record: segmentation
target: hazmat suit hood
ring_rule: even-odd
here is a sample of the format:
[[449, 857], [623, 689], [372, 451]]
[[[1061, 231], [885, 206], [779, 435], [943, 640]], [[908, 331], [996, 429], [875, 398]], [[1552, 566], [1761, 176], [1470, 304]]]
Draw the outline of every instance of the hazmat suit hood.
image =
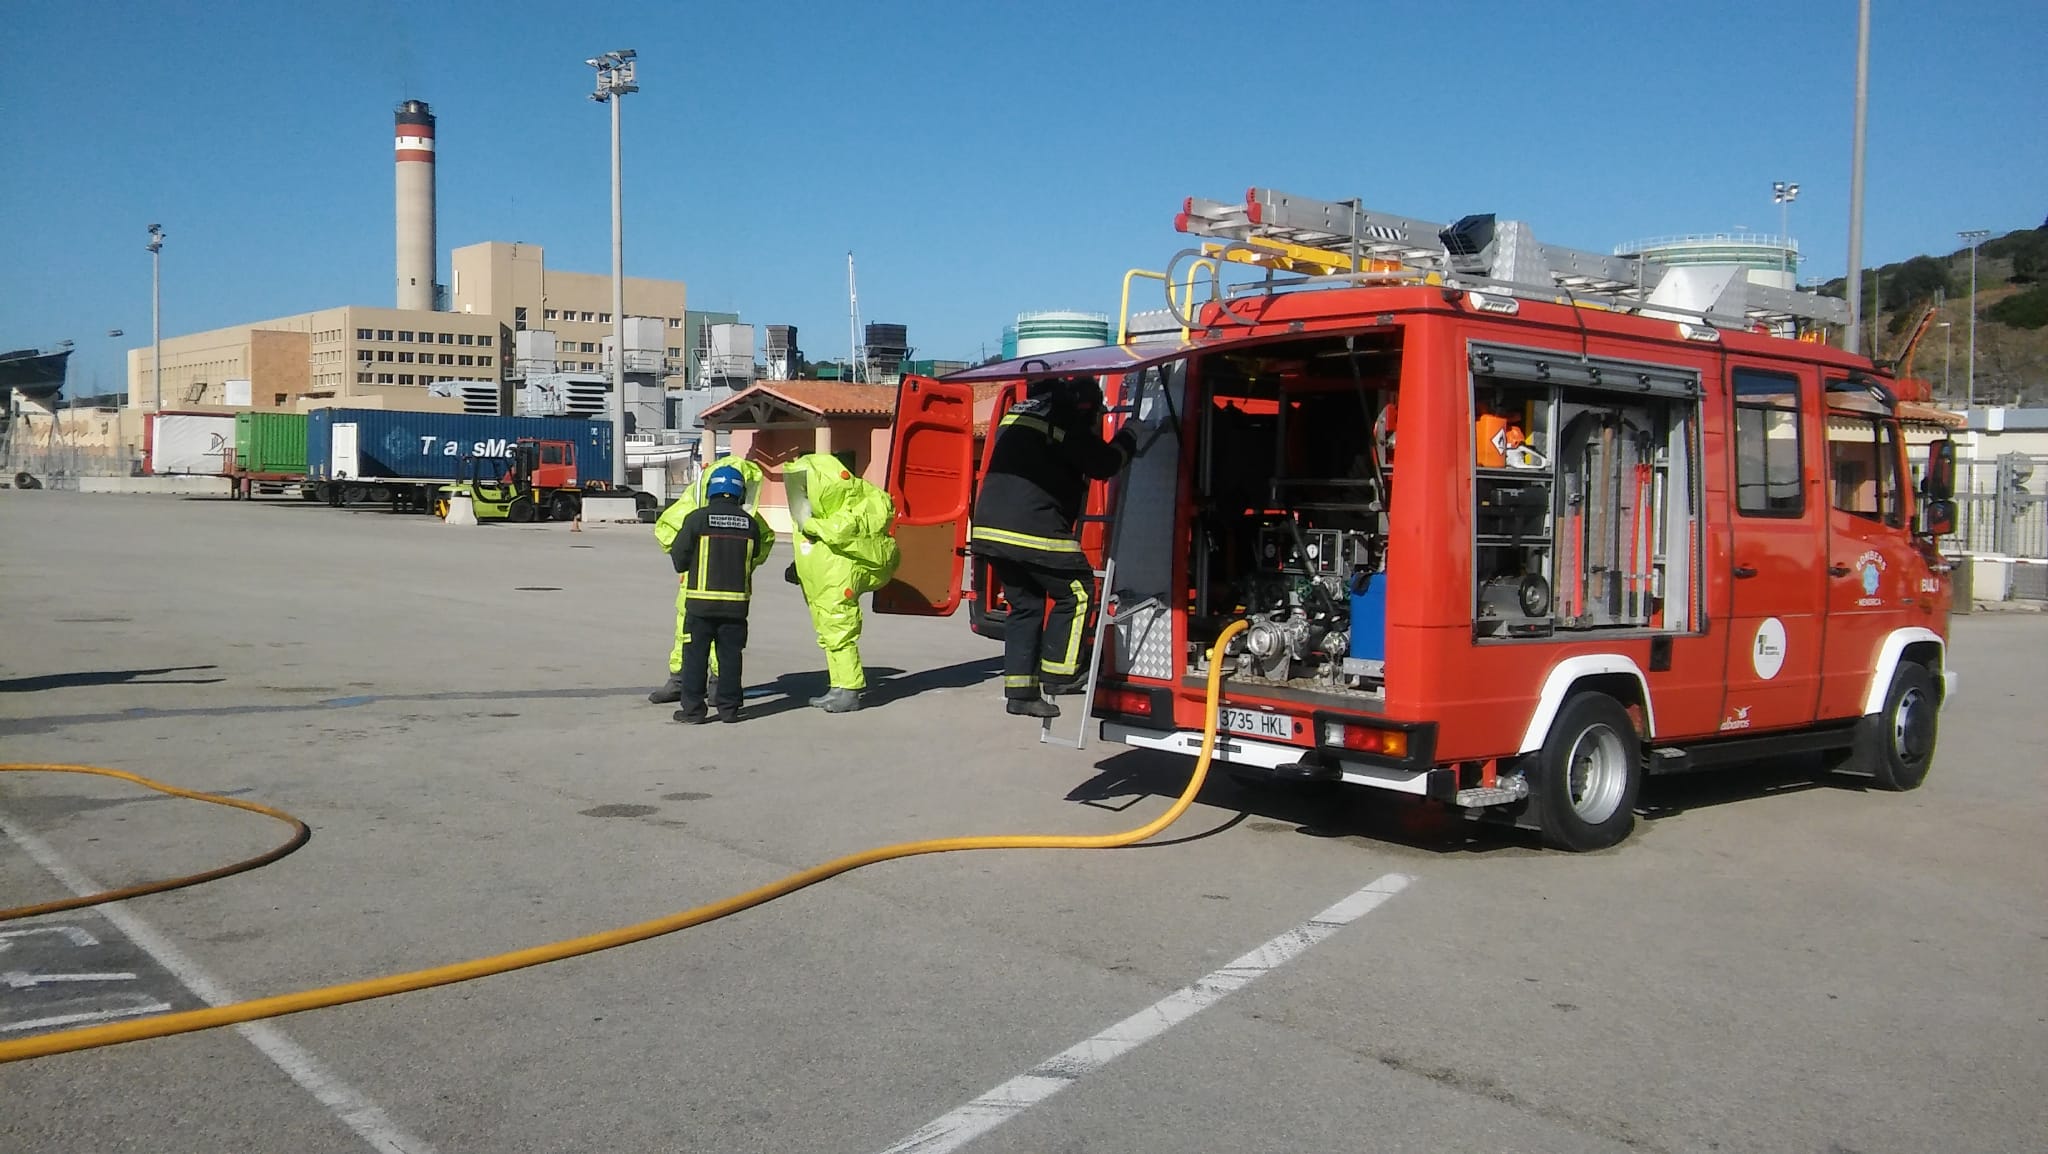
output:
[[740, 473], [746, 484], [744, 504], [750, 513], [756, 511], [761, 488], [765, 480], [765, 471], [755, 462], [739, 457], [729, 455], [719, 459], [703, 471], [684, 493], [668, 506], [654, 524], [655, 538], [663, 553], [668, 551], [686, 516], [705, 503], [705, 491], [709, 476], [719, 468], [731, 468]]
[[819, 551], [799, 549], [798, 575], [810, 595], [812, 583], [806, 570], [814, 571], [824, 584], [853, 590], [855, 596], [878, 589], [892, 579], [902, 557], [890, 532], [895, 510], [887, 492], [852, 474], [837, 457], [814, 452], [785, 465], [784, 478], [793, 524], [800, 542], [807, 541], [823, 546], [839, 564], [803, 564]]

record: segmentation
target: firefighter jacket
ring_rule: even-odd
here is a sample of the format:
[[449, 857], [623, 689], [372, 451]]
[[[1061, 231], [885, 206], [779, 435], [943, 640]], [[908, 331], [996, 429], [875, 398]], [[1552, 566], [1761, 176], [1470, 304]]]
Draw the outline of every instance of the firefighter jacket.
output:
[[1056, 403], [1053, 397], [1040, 397], [1018, 404], [1002, 418], [990, 462], [973, 510], [972, 550], [991, 559], [1009, 559], [1061, 571], [1084, 571], [1093, 568], [1076, 537], [1075, 525], [1085, 503], [1090, 480], [1113, 478], [1131, 458], [1136, 440], [1126, 428], [1106, 443], [1100, 436], [1098, 419]]
[[690, 513], [683, 521], [671, 545], [670, 554], [676, 571], [682, 576], [689, 614], [718, 618], [743, 618], [747, 617], [754, 571], [765, 558], [774, 538], [765, 525], [736, 498], [717, 496]]

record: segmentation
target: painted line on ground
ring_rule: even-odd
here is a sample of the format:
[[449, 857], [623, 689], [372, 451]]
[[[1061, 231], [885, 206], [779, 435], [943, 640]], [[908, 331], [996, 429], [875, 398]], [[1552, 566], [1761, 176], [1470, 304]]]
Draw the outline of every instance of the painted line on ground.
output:
[[1289, 961], [1375, 909], [1408, 886], [1413, 878], [1392, 872], [1372, 882], [1310, 919], [1155, 1003], [929, 1123], [886, 1150], [882, 1154], [946, 1154], [965, 1145], [1056, 1094]]
[[[232, 1027], [292, 1080], [319, 1100], [335, 1117], [381, 1154], [435, 1154], [434, 1147], [398, 1128], [375, 1102], [324, 1067], [315, 1057], [268, 1022], [252, 1022]], [[125, 903], [116, 902], [93, 907], [197, 997], [214, 1007], [241, 1000], [158, 930], [125, 908]], [[0, 833], [21, 847], [43, 869], [80, 897], [106, 888], [72, 866], [37, 836], [0, 814]]]

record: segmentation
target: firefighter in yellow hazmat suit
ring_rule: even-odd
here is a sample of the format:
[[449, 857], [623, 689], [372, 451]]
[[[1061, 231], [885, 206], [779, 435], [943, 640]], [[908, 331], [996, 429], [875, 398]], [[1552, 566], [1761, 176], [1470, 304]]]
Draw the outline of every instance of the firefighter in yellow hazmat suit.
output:
[[866, 680], [857, 642], [863, 625], [859, 598], [885, 585], [894, 575], [902, 557], [890, 532], [894, 509], [887, 492], [852, 474], [837, 457], [814, 452], [785, 466], [784, 480], [794, 532], [795, 575], [803, 591], [828, 669], [831, 689], [808, 704], [835, 713], [857, 710]]
[[[757, 512], [759, 492], [765, 478], [764, 470], [755, 462], [727, 455], [703, 470], [689, 488], [660, 515], [654, 526], [655, 541], [666, 555], [686, 516], [704, 503], [706, 480], [716, 469], [730, 467], [740, 472], [748, 487], [744, 503], [749, 512]], [[686, 589], [679, 585], [675, 606], [674, 646], [669, 657], [669, 675], [665, 684], [649, 694], [648, 700], [656, 705], [680, 701], [682, 654], [689, 638], [685, 623], [687, 596]], [[764, 560], [773, 543], [773, 531], [762, 522], [760, 530], [765, 542], [759, 556]], [[711, 659], [710, 671], [715, 676], [717, 664], [715, 651]]]

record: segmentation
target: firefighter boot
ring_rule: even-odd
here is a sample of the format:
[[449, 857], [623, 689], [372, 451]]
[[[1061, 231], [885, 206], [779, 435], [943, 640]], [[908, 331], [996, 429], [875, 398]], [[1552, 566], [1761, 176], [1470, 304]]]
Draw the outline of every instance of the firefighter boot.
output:
[[681, 696], [681, 679], [679, 673], [672, 673], [668, 678], [665, 684], [650, 693], [647, 698], [650, 703], [657, 704], [677, 703]]
[[1060, 710], [1057, 705], [1042, 698], [1010, 699], [1005, 703], [1008, 714], [1048, 719], [1060, 717]]
[[812, 700], [811, 704], [829, 713], [840, 713], [856, 711], [860, 708], [860, 696], [858, 691], [852, 689], [833, 687], [823, 697]]

